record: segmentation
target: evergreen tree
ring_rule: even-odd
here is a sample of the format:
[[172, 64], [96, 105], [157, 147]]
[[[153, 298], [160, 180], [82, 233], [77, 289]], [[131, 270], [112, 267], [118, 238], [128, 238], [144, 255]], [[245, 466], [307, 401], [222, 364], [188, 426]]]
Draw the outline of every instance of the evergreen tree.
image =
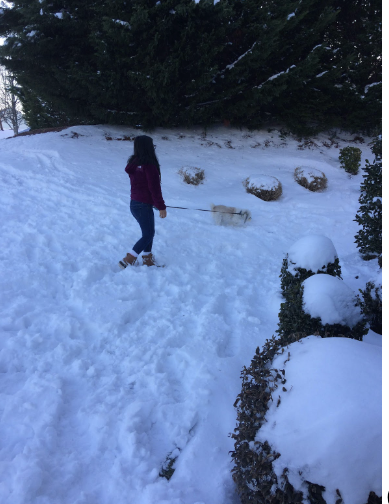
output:
[[380, 123], [381, 113], [382, 48], [381, 41], [382, 8], [379, 0], [336, 0], [331, 4], [336, 14], [334, 20], [325, 28], [324, 43], [320, 49], [320, 67], [316, 73], [312, 73], [299, 87], [291, 88], [291, 94], [282, 94], [275, 104], [274, 112], [277, 117], [284, 117], [286, 123], [296, 132], [307, 133], [326, 127], [340, 127], [354, 131], [363, 131], [370, 135]]
[[382, 140], [380, 136], [373, 144], [372, 151], [375, 156], [373, 163], [366, 160], [366, 164], [364, 169], [365, 173], [363, 176], [364, 180], [361, 186], [361, 194], [359, 200], [360, 206], [355, 219], [358, 224], [362, 227], [355, 236], [357, 245], [364, 259], [367, 260], [378, 257], [380, 266], [382, 267]]
[[[286, 122], [295, 130], [306, 128], [313, 115], [322, 126], [364, 123], [371, 128], [379, 119], [379, 76], [381, 63], [379, 57], [379, 27], [380, 9], [375, 3], [379, 0], [351, 0], [357, 8], [355, 15], [345, 0], [304, 0], [264, 1], [260, 4], [255, 0], [202, 0], [197, 3], [193, 0], [87, 0], [15, 0], [10, 8], [0, 10], [0, 35], [8, 38], [0, 50], [0, 60], [15, 76], [22, 89], [26, 115], [32, 118], [36, 107], [42, 109], [35, 123], [55, 123], [65, 117], [67, 122], [108, 122], [148, 127], [184, 124], [208, 124], [226, 119], [233, 124], [257, 127], [272, 118]], [[348, 32], [358, 17], [358, 28], [348, 42]]]
[[210, 101], [206, 106], [214, 111], [213, 116], [225, 118], [236, 124], [258, 127], [267, 120], [278, 115], [278, 110], [282, 109], [281, 118], [284, 119], [285, 104], [292, 100], [295, 92], [299, 89], [319, 71], [325, 30], [336, 15], [331, 6], [331, 1], [325, 4], [315, 0], [276, 2], [272, 0], [261, 2], [261, 6], [254, 0], [232, 0], [224, 2], [231, 5], [227, 34], [227, 43], [224, 48], [218, 72], [212, 81]]
[[86, 3], [75, 0], [52, 1], [48, 0], [16, 0], [10, 8], [4, 10], [0, 20], [0, 34], [7, 37], [4, 46], [0, 48], [1, 62], [12, 71], [25, 94], [21, 96], [28, 116], [29, 97], [35, 96], [34, 107], [39, 102], [43, 108], [47, 104], [63, 116], [90, 119], [89, 108], [89, 90], [88, 79], [93, 70], [93, 48], [88, 41], [89, 37], [90, 19], [93, 8], [92, 0]]
[[[117, 89], [116, 94], [117, 98], [113, 112], [112, 121], [128, 121], [148, 127], [158, 125], [193, 124], [197, 119], [194, 97], [207, 100], [208, 96], [202, 89], [203, 83], [211, 80], [215, 67], [225, 29], [223, 18], [225, 10], [218, 5], [211, 2], [196, 3], [191, 0], [168, 0], [158, 3], [147, 1], [134, 0], [126, 11], [120, 12], [120, 4], [117, 11], [106, 17], [100, 34], [99, 51], [100, 61], [104, 60], [102, 50], [110, 54], [105, 60], [107, 74]], [[128, 24], [114, 26], [111, 20], [114, 16]], [[109, 51], [114, 47], [115, 54]], [[113, 69], [112, 61], [116, 61]]]

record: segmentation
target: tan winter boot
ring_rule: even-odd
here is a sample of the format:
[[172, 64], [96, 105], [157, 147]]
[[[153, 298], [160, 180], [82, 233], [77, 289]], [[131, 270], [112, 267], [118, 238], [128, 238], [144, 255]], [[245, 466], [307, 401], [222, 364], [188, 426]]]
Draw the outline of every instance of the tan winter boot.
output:
[[157, 265], [155, 261], [155, 259], [152, 253], [148, 253], [150, 254], [144, 255], [142, 257], [143, 261], [143, 265], [150, 266], [155, 266]]
[[135, 265], [135, 263], [137, 259], [138, 258], [134, 256], [129, 253], [127, 253], [126, 257], [119, 261], [119, 266], [123, 269], [124, 269], [129, 265]]

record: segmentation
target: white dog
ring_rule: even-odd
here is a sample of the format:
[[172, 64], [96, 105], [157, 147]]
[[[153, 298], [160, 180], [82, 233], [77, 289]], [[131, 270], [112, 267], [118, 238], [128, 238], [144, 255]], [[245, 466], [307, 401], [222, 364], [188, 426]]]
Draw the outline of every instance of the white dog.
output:
[[211, 204], [211, 211], [213, 212], [213, 216], [214, 220], [217, 225], [232, 226], [241, 226], [245, 224], [248, 220], [251, 220], [251, 215], [250, 211], [246, 210], [242, 210], [234, 207], [229, 207], [222, 205], [215, 205]]

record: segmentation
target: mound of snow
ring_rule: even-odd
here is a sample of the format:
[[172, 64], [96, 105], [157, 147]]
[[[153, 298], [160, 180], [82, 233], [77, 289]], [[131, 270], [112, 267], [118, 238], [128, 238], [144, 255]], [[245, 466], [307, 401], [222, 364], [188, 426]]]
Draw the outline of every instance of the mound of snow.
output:
[[333, 262], [338, 256], [332, 241], [327, 236], [312, 234], [303, 237], [293, 244], [288, 253], [289, 263], [293, 263], [293, 268], [302, 268], [316, 272], [328, 264]]
[[302, 178], [303, 177], [307, 179], [308, 183], [314, 182], [315, 178], [321, 178], [326, 175], [321, 171], [317, 169], [307, 166], [301, 166], [296, 169], [296, 174], [298, 178]]
[[292, 358], [285, 364], [285, 354], [278, 356], [272, 363], [276, 369], [284, 368], [286, 373], [286, 392], [281, 391], [281, 402], [278, 408], [273, 400], [266, 415], [267, 421], [257, 433], [256, 440], [263, 442], [267, 440], [281, 456], [272, 465], [279, 478], [286, 466], [289, 470], [289, 479], [295, 488], [306, 493], [305, 480], [322, 485], [326, 488], [323, 496], [328, 504], [335, 504], [337, 498], [336, 489], [340, 490], [344, 504], [366, 504], [370, 490], [381, 496], [381, 476], [382, 472], [381, 455], [382, 436], [381, 431], [381, 347], [345, 338], [323, 338], [312, 336], [288, 346]]
[[248, 181], [250, 186], [254, 186], [259, 189], [271, 191], [277, 188], [279, 184], [279, 182], [277, 178], [271, 176], [265, 175], [251, 175], [248, 177]]
[[304, 304], [304, 311], [313, 317], [319, 317], [323, 324], [341, 324], [352, 328], [363, 318], [359, 308], [355, 304], [355, 295], [352, 289], [346, 285], [343, 281], [336, 277], [325, 274], [318, 274], [306, 279], [302, 284], [304, 288], [303, 300]]

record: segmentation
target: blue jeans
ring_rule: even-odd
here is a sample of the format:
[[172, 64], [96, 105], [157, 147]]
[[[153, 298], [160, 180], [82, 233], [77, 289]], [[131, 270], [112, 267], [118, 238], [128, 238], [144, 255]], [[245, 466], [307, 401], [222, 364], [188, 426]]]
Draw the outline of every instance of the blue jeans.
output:
[[130, 206], [130, 210], [133, 216], [137, 221], [140, 226], [142, 232], [142, 236], [136, 243], [133, 247], [133, 250], [139, 255], [142, 251], [146, 253], [150, 253], [152, 249], [153, 240], [155, 233], [155, 227], [153, 207], [152, 205], [132, 200], [131, 199]]

